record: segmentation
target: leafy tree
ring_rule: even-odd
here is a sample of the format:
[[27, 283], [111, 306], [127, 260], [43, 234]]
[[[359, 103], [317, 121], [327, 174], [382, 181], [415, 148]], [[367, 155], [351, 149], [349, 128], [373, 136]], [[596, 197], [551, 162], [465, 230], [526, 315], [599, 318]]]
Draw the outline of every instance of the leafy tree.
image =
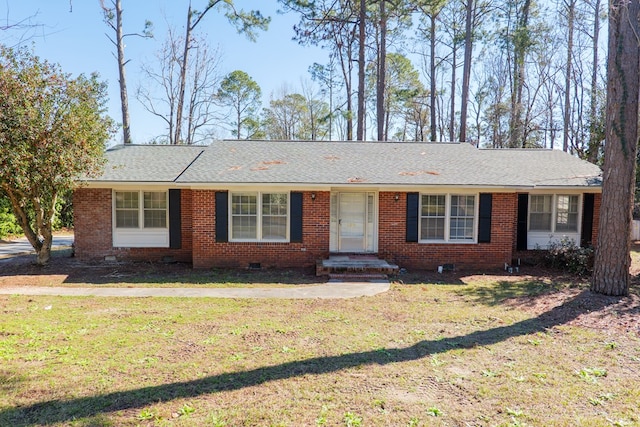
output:
[[[419, 73], [407, 57], [397, 53], [388, 53], [387, 58], [387, 77], [384, 92], [386, 93], [383, 119], [385, 123], [383, 127], [384, 131], [380, 140], [389, 140], [391, 135], [394, 139], [407, 140], [408, 128], [420, 122], [423, 128], [427, 123], [423, 115], [426, 109], [424, 105], [427, 92], [420, 80]], [[369, 74], [370, 87], [376, 86], [376, 79], [375, 72]], [[402, 128], [399, 132], [393, 133], [394, 127], [399, 121]], [[378, 100], [377, 95], [378, 91], [376, 87], [376, 103]], [[368, 68], [373, 69], [373, 65]]]
[[21, 233], [20, 227], [18, 224], [12, 209], [10, 201], [7, 197], [0, 192], [0, 239], [1, 239], [9, 235], [13, 235]]
[[314, 98], [307, 87], [305, 94], [295, 93], [290, 93], [286, 86], [281, 89], [279, 98], [271, 99], [269, 107], [264, 109], [263, 113], [266, 138], [273, 140], [308, 140], [323, 139], [328, 133], [328, 123], [329, 109], [327, 104]]
[[242, 128], [246, 130], [245, 134], [247, 139], [255, 138], [255, 128], [254, 124], [257, 118], [256, 115], [261, 103], [261, 89], [257, 83], [245, 72], [240, 70], [236, 70], [224, 77], [217, 93], [217, 99], [224, 105], [228, 107], [232, 110], [235, 120], [233, 123], [236, 127], [232, 130], [232, 134], [238, 139], [242, 139]]
[[100, 82], [95, 74], [88, 78], [84, 76], [73, 78], [62, 72], [58, 66], [41, 60], [25, 49], [17, 50], [0, 47], [0, 91], [3, 95], [0, 100], [0, 189], [10, 200], [14, 215], [37, 254], [37, 263], [43, 265], [49, 261], [52, 241], [52, 229], [56, 203], [59, 196], [77, 185], [78, 178], [83, 175], [92, 176], [99, 172], [102, 165], [104, 148], [114, 129], [112, 120], [105, 115], [106, 85]]
[[353, 140], [353, 120], [355, 108], [353, 106], [353, 71], [358, 41], [358, 6], [355, 0], [320, 0], [312, 2], [305, 0], [279, 0], [285, 11], [294, 11], [300, 15], [300, 23], [294, 27], [295, 39], [302, 45], [315, 45], [327, 48], [330, 52], [331, 58], [336, 60], [338, 67], [343, 79], [343, 87], [345, 95], [345, 131], [347, 140]]
[[634, 197], [638, 132], [640, 77], [640, 48], [638, 44], [640, 5], [638, 1], [613, 0], [609, 7], [609, 53], [607, 65], [607, 107], [604, 176], [598, 236], [591, 290], [606, 295], [627, 295], [629, 291], [629, 281], [632, 209]]
[[306, 101], [303, 95], [296, 93], [283, 95], [281, 99], [271, 99], [269, 108], [264, 111], [267, 138], [273, 140], [304, 140], [307, 133], [305, 119], [308, 111]]
[[325, 65], [315, 63], [309, 68], [309, 72], [313, 81], [320, 83], [320, 92], [323, 96], [328, 97], [328, 114], [326, 118], [328, 121], [328, 140], [334, 140], [334, 123], [340, 119], [339, 112], [341, 108], [339, 104], [341, 98], [337, 98], [335, 93], [341, 86], [341, 82], [336, 72], [336, 65], [334, 55], [330, 55], [329, 63]]

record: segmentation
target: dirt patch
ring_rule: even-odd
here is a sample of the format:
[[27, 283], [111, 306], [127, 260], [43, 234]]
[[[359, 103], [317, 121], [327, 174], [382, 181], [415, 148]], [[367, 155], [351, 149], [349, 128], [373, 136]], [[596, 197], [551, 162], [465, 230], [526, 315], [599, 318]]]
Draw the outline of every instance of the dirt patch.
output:
[[546, 314], [547, 317], [552, 316], [566, 324], [570, 324], [607, 331], [614, 333], [633, 333], [640, 336], [640, 293], [636, 283], [628, 297], [612, 297], [594, 293], [586, 289], [574, 288], [564, 289], [532, 297], [531, 296], [515, 298], [505, 301], [508, 305], [539, 315]]
[[481, 303], [491, 305], [502, 304], [528, 312], [535, 316], [542, 316], [551, 324], [571, 324], [601, 330], [609, 334], [632, 333], [640, 336], [640, 256], [634, 256], [631, 270], [632, 278], [629, 297], [613, 297], [592, 293], [589, 289], [590, 277], [578, 277], [556, 270], [538, 266], [526, 266], [518, 273], [511, 274], [498, 270], [472, 273], [459, 271], [440, 274], [436, 272], [412, 272], [398, 277], [398, 283], [416, 285], [424, 283], [469, 285], [473, 284], [472, 289], [462, 288], [458, 294]]
[[246, 285], [309, 284], [326, 282], [326, 278], [316, 277], [313, 269], [285, 269], [281, 270], [265, 269], [260, 270], [238, 269], [195, 269], [188, 263], [128, 262], [104, 262], [92, 263], [82, 262], [66, 253], [55, 256], [47, 266], [36, 266], [34, 256], [21, 256], [0, 260], [0, 287], [19, 286], [55, 286], [66, 285], [75, 286], [82, 285], [137, 286], [143, 285], [150, 286], [236, 286]]

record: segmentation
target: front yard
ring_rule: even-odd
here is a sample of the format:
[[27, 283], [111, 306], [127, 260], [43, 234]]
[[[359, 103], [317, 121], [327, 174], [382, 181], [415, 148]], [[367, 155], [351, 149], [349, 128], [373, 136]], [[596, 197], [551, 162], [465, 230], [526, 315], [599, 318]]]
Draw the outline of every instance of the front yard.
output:
[[[621, 299], [592, 295], [578, 279], [524, 268], [521, 275], [410, 272], [395, 282], [389, 292], [375, 297], [340, 300], [242, 300], [157, 298], [96, 298], [0, 296], [0, 426], [64, 425], [79, 426], [243, 426], [554, 426], [640, 426], [640, 296], [636, 285], [631, 298]], [[176, 266], [101, 266], [83, 267], [76, 264], [71, 272], [54, 266], [39, 272], [27, 264], [4, 269], [0, 273], [0, 286], [23, 284], [82, 286], [238, 286], [242, 281], [275, 286], [297, 286], [296, 278], [304, 277], [306, 285], [313, 284], [313, 277], [292, 271], [277, 277], [271, 273], [195, 272]]]

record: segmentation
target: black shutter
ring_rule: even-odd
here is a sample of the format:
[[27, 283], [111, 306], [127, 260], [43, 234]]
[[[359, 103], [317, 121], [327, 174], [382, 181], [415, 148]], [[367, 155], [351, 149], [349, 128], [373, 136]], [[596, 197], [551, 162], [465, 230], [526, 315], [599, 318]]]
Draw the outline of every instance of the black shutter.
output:
[[181, 189], [169, 189], [169, 195], [169, 245], [171, 249], [181, 249]]
[[587, 246], [592, 244], [593, 221], [594, 209], [594, 194], [590, 193], [583, 194], [583, 212], [582, 219], [581, 242], [581, 246]]
[[216, 192], [216, 209], [215, 207], [216, 223], [215, 227], [216, 235], [216, 242], [228, 242], [228, 192]]
[[528, 202], [529, 198], [528, 194], [518, 194], [518, 206], [517, 227], [517, 231], [516, 250], [527, 250], [528, 217]]
[[419, 202], [419, 193], [407, 193], [406, 218], [406, 242], [418, 242], [418, 224]]
[[488, 193], [481, 193], [479, 200], [479, 211], [478, 234], [478, 243], [490, 243], [491, 239], [491, 227], [492, 205], [492, 194]]
[[290, 192], [290, 242], [301, 243], [303, 240], [303, 193], [299, 192]]

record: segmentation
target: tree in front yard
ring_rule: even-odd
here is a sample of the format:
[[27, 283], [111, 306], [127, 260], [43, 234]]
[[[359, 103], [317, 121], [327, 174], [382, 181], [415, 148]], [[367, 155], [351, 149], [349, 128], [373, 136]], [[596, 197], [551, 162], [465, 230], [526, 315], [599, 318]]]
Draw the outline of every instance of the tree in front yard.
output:
[[62, 72], [59, 66], [41, 60], [26, 49], [14, 50], [0, 45], [0, 155], [0, 189], [9, 199], [14, 213], [27, 238], [36, 251], [38, 264], [43, 265], [49, 261], [52, 241], [52, 226], [57, 198], [75, 186], [79, 177], [96, 175], [102, 168], [105, 145], [115, 129], [112, 121], [105, 113], [106, 87], [94, 74], [90, 77], [81, 76], [74, 78]]
[[630, 249], [631, 245], [630, 236], [635, 184], [636, 159], [638, 136], [640, 75], [640, 50], [638, 38], [640, 31], [639, 19], [640, 13], [640, 3], [636, 1], [612, 0], [609, 9], [609, 39], [607, 73], [607, 94], [605, 159], [603, 173], [604, 177], [597, 246], [594, 263], [594, 270], [591, 291], [608, 295], [628, 295], [629, 289]]

